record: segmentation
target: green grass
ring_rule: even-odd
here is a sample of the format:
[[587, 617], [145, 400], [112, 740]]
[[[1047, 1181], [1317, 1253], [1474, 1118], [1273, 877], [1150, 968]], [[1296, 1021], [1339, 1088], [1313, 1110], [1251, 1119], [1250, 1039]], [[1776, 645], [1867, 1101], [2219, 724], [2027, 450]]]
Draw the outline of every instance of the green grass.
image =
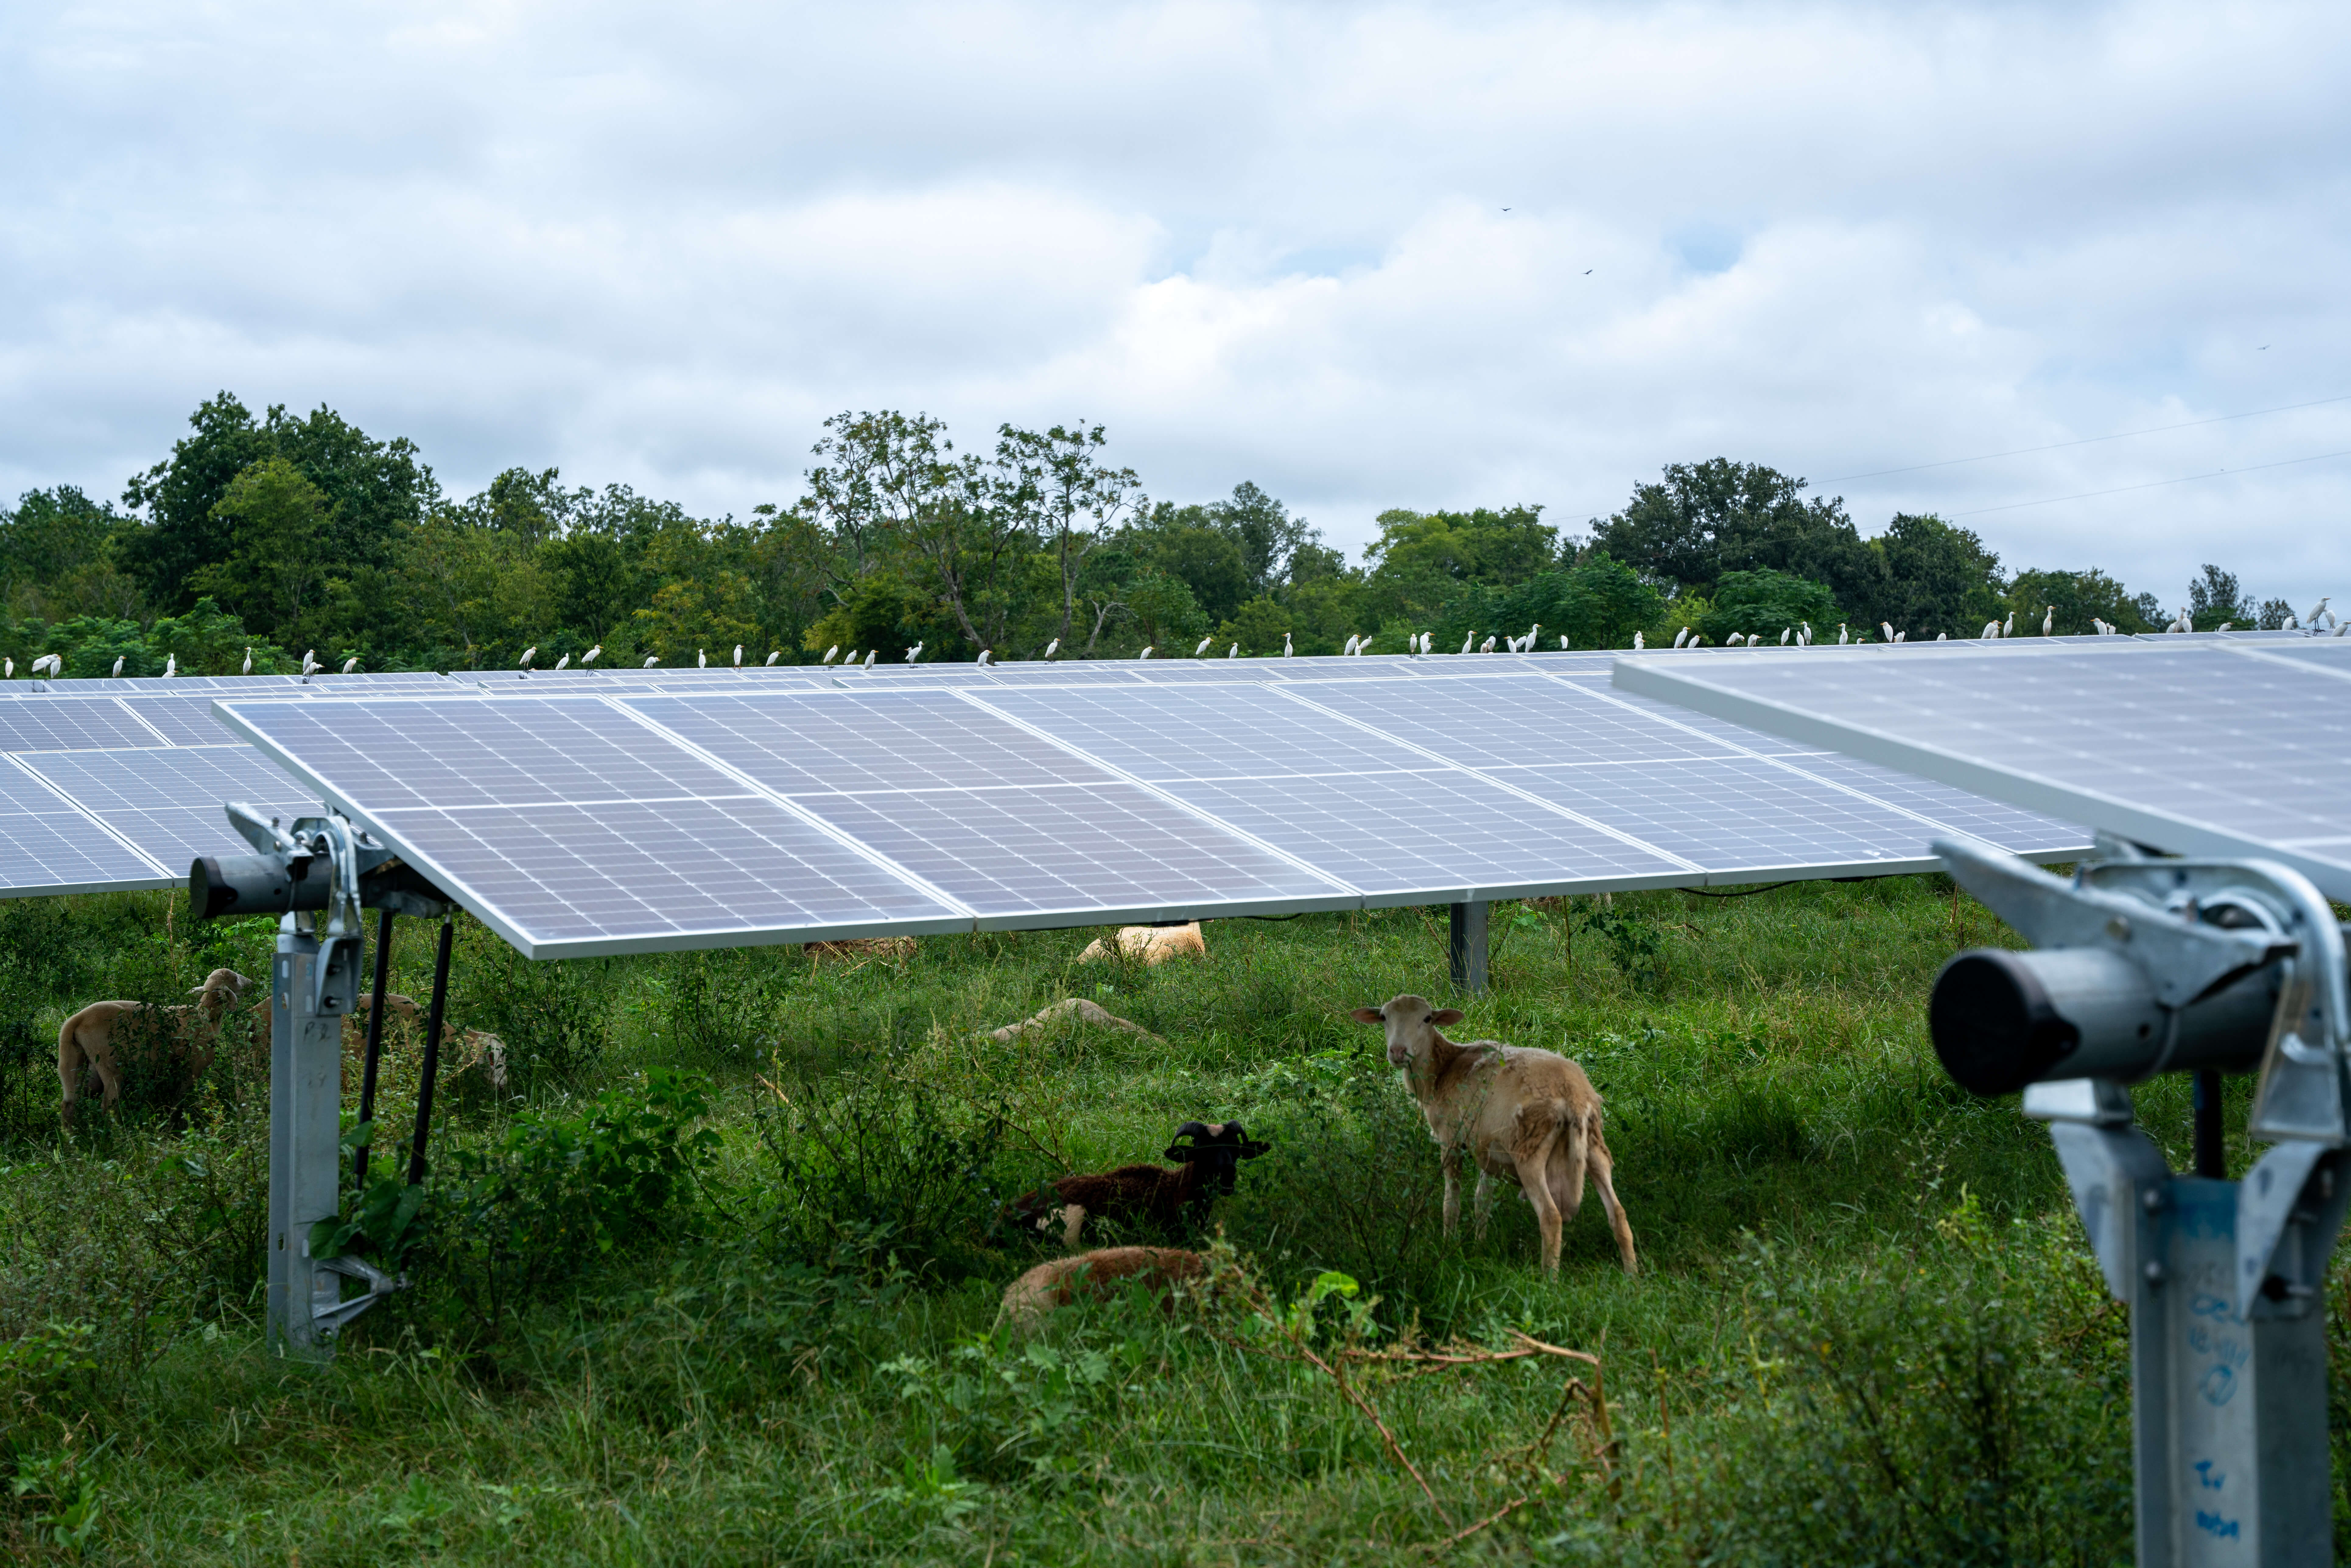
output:
[[[1939, 878], [1795, 886], [1736, 900], [1660, 894], [1495, 911], [1494, 986], [1457, 1031], [1573, 1054], [1597, 1082], [1645, 1272], [1623, 1277], [1595, 1202], [1570, 1226], [1560, 1278], [1541, 1276], [1530, 1209], [1509, 1196], [1483, 1240], [1438, 1234], [1436, 1151], [1353, 1006], [1444, 988], [1442, 910], [1210, 925], [1207, 964], [1078, 966], [1089, 931], [925, 940], [906, 961], [815, 966], [794, 950], [528, 967], [475, 927], [461, 936], [452, 1015], [507, 1040], [518, 1092], [503, 1102], [472, 1073], [454, 1085], [435, 1149], [492, 1151], [527, 1107], [557, 1121], [656, 1066], [710, 1077], [716, 1157], [623, 1245], [553, 1270], [493, 1314], [450, 1260], [490, 1255], [441, 1197], [415, 1289], [360, 1321], [330, 1369], [273, 1360], [257, 1333], [266, 1094], [253, 1053], [226, 1051], [184, 1107], [129, 1104], [60, 1145], [48, 1042], [68, 1007], [97, 996], [182, 993], [216, 962], [264, 973], [267, 925], [191, 930], [155, 896], [0, 906], [0, 1545], [33, 1557], [185, 1563], [454, 1562], [1426, 1563], [1428, 1547], [1523, 1496], [1527, 1502], [1445, 1552], [1454, 1560], [1632, 1563], [2120, 1563], [2129, 1557], [2126, 1323], [2098, 1285], [2042, 1129], [1948, 1084], [1923, 1034], [1926, 988], [1954, 947], [2007, 936]], [[1333, 1384], [1224, 1307], [1169, 1319], [1134, 1301], [1066, 1312], [1033, 1343], [989, 1333], [1002, 1284], [1048, 1251], [985, 1220], [1041, 1175], [1156, 1156], [1180, 1121], [1235, 1115], [1276, 1144], [1216, 1217], [1265, 1288], [1286, 1301], [1326, 1270], [1360, 1281], [1374, 1346], [1404, 1333], [1508, 1347], [1513, 1330], [1600, 1355], [1613, 1451], [1578, 1404], [1538, 1474], [1519, 1458], [1559, 1409], [1567, 1366], [1544, 1358], [1359, 1384], [1428, 1482], [1434, 1505]], [[981, 1034], [1067, 995], [1090, 996], [1160, 1038], [1079, 1030], [999, 1046]], [[2185, 1164], [2188, 1093], [2172, 1079], [2139, 1094], [2149, 1131]], [[414, 1062], [394, 1052], [382, 1122], [404, 1130]], [[427, 933], [406, 926], [397, 986], [423, 995]], [[1346, 1343], [1337, 1301], [1318, 1309], [1322, 1349]]]

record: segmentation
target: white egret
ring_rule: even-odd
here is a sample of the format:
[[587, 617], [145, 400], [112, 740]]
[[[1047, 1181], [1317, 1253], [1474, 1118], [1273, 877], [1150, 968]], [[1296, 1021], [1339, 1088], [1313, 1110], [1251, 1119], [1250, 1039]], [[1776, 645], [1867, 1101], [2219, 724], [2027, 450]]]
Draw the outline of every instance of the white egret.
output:
[[1949, 641], [1949, 636], [1948, 632], [1938, 632], [1937, 638], [1937, 642], [1945, 642]]
[[1725, 645], [1732, 647], [1744, 645], [1744, 634], [1734, 632], [1728, 636], [1725, 641]]
[[657, 655], [648, 655], [641, 667], [649, 669], [657, 665], [660, 662]]
[[863, 663], [864, 667], [871, 668], [874, 663], [878, 654], [878, 648], [867, 652]]
[[697, 668], [706, 668], [707, 664], [706, 652], [697, 648]]
[[1060, 643], [1060, 639], [1057, 637], [1050, 642], [1042, 656], [1046, 659], [1051, 659], [1056, 655]]
[[342, 669], [342, 673], [348, 674], [354, 673], [360, 661], [356, 655], [347, 660]]
[[[530, 667], [537, 652], [536, 644], [524, 651], [519, 662], [520, 667], [527, 670]], [[309, 655], [305, 654], [306, 673]]]
[[1229, 659], [1238, 657], [1238, 646], [1237, 642], [1229, 646], [1226, 656]]
[[908, 649], [904, 656], [904, 662], [911, 664], [916, 661], [925, 647], [925, 642], [919, 640], [916, 644]]
[[1353, 634], [1350, 634], [1343, 649], [1343, 655], [1353, 655], [1357, 652], [1358, 638]]
[[1780, 643], [1782, 646], [1786, 646], [1790, 642], [1792, 636], [1792, 628], [1784, 628]]
[[1845, 645], [1850, 640], [1847, 629], [1847, 623], [1839, 623], [1840, 628], [1839, 645]]
[[1559, 638], [1560, 651], [1568, 651], [1570, 646], [1568, 635], [1561, 634]]
[[2012, 609], [2008, 615], [2001, 630], [2001, 635], [2004, 637], [2014, 635], [2015, 612]]
[[981, 649], [977, 655], [976, 663], [980, 666], [985, 667], [991, 662], [991, 651], [987, 649]]
[[780, 650], [772, 650], [764, 661], [765, 666], [772, 666], [776, 664], [780, 657]]
[[1677, 650], [1684, 647], [1690, 634], [1689, 628], [1684, 626], [1677, 632], [1673, 644], [1674, 648]]
[[302, 674], [306, 677], [324, 667], [314, 659], [315, 650], [306, 650], [302, 664]]
[[1885, 640], [1889, 643], [1895, 641], [1895, 632], [1889, 622], [1881, 621], [1881, 631]]
[[840, 651], [838, 643], [828, 648], [820, 661], [820, 664], [831, 664]]
[[1645, 640], [1642, 632], [1636, 629], [1634, 638], [1633, 647], [1636, 652], [1645, 649]]
[[567, 653], [559, 657], [558, 663], [553, 668], [559, 672], [569, 667], [570, 655]]
[[0, 660], [0, 664], [5, 664], [5, 678], [13, 679], [15, 664], [12, 656]]
[[1495, 649], [1497, 638], [1491, 634], [1484, 640], [1479, 651], [1484, 653], [1491, 653]]
[[2223, 622], [2216, 630], [2220, 632], [2227, 632], [2233, 629], [2233, 622]]
[[1907, 642], [1907, 630], [1896, 632], [1893, 640], [1896, 643], [1902, 643]]
[[1155, 651], [1155, 645], [1145, 645], [1138, 655], [1139, 659], [1146, 660], [1152, 657]]
[[2042, 634], [2045, 636], [2053, 634], [2053, 604], [2046, 607], [2042, 631]]
[[583, 667], [591, 665], [602, 651], [600, 643], [593, 646], [583, 656], [581, 661]]
[[1195, 654], [1196, 658], [1204, 656], [1213, 642], [1212, 637], [1204, 637], [1196, 648]]
[[2301, 619], [2315, 628], [2322, 615], [2325, 613], [2331, 600], [2331, 594], [2323, 598]]
[[1474, 629], [1466, 638], [1460, 652], [1464, 654], [1468, 654], [1472, 651], [1475, 636]]
[[1293, 656], [1292, 636], [1287, 631], [1284, 635], [1284, 651], [1283, 657]]
[[246, 653], [243, 667], [243, 674], [249, 675], [253, 673], [253, 659], [251, 647], [247, 646]]
[[742, 664], [744, 649], [742, 644], [738, 643], [734, 647], [733, 663], [736, 667], [739, 668]]
[[112, 676], [119, 679], [121, 675], [123, 667], [126, 661], [126, 656], [118, 656], [112, 669]]
[[1812, 643], [1813, 636], [1813, 629], [1808, 621], [1799, 622], [1802, 636], [1802, 643], [1807, 646]]
[[[176, 676], [176, 654], [168, 654], [166, 669], [162, 674], [162, 678], [172, 678]], [[13, 662], [11, 662], [9, 674], [13, 674]]]

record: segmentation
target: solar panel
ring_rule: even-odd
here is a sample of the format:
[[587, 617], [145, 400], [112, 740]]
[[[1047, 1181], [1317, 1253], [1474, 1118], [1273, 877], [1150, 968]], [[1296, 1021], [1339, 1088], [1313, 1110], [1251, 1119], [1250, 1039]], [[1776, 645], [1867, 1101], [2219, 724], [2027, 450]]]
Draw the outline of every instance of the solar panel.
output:
[[68, 696], [34, 698], [0, 706], [0, 751], [17, 752], [144, 747], [164, 743], [165, 737], [141, 720], [131, 708], [109, 697]]
[[317, 814], [317, 798], [249, 747], [225, 738], [220, 744], [181, 747], [60, 752], [22, 756], [17, 762], [126, 840], [162, 869], [183, 880], [192, 862], [199, 854], [250, 854], [252, 849], [228, 824], [222, 803], [237, 800], [289, 818]]
[[2326, 664], [2327, 654], [2273, 653], [2316, 644], [2173, 637], [2151, 641], [2102, 639], [2119, 647], [2037, 651], [2028, 657], [1994, 648], [1958, 652], [1876, 649], [1873, 657], [1828, 660], [1778, 654], [1704, 663], [1630, 657], [1616, 665], [1615, 685], [2032, 810], [2055, 812], [2171, 852], [2275, 857], [2299, 868], [2334, 898], [2351, 898], [2351, 666]]
[[970, 928], [968, 912], [599, 699], [554, 698], [484, 703], [467, 698], [383, 699], [362, 703], [223, 704], [227, 720], [350, 816], [396, 845], [427, 875], [528, 956], [562, 956]]
[[212, 715], [212, 699], [198, 694], [183, 696], [141, 698], [130, 709], [154, 735], [153, 738], [174, 746], [204, 746], [232, 743], [235, 737]]
[[172, 885], [180, 880], [118, 840], [10, 758], [0, 758], [0, 897], [47, 895]]
[[623, 698], [632, 710], [913, 871], [986, 917], [1092, 912], [1094, 919], [1156, 917], [1168, 910], [1217, 901], [1242, 912], [1257, 903], [1296, 908], [1300, 900], [1348, 907], [1348, 891], [952, 693], [914, 691]]

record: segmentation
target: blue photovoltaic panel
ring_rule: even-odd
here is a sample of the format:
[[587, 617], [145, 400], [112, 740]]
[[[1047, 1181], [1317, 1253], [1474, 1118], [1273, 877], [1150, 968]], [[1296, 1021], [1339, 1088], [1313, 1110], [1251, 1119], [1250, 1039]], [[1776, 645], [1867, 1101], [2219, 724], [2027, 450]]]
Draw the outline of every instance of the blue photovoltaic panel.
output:
[[1379, 771], [1427, 766], [1429, 760], [1383, 747], [1376, 737], [1262, 685], [1155, 688], [1138, 685], [1123, 688], [1096, 686], [967, 692], [966, 696], [1048, 734], [1128, 775], [1155, 783], [1195, 777], [1271, 780], [1289, 776]]
[[2036, 857], [2085, 850], [2090, 834], [2082, 827], [1913, 775], [1832, 753], [1811, 753], [1785, 758], [1786, 762], [1804, 774], [1859, 790], [1875, 799], [1924, 816], [1938, 826], [1962, 832], [2021, 855]]
[[1677, 763], [1632, 762], [1590, 767], [1494, 769], [1492, 775], [1714, 872], [1766, 876], [1786, 872], [1820, 872], [1906, 862], [1922, 870], [1931, 860], [1932, 826], [1878, 802], [1834, 790], [1765, 759], [1729, 755]]
[[1139, 917], [1215, 901], [1240, 910], [1257, 903], [1325, 900], [1336, 906], [1353, 902], [1332, 883], [949, 692], [631, 697], [628, 707], [865, 843], [987, 917], [1081, 913]]
[[780, 793], [789, 794], [1112, 782], [1116, 776], [950, 693], [905, 691], [626, 697], [624, 705]]
[[162, 737], [139, 720], [130, 709], [108, 697], [38, 697], [0, 706], [0, 751], [19, 752], [146, 747], [161, 743]]
[[0, 758], [0, 896], [26, 896], [165, 886], [182, 880], [134, 852], [7, 758]]
[[1414, 745], [1437, 752], [1459, 764], [1481, 768], [1544, 764], [1564, 765], [1680, 760], [1733, 756], [1733, 748], [1652, 719], [1570, 684], [1518, 675], [1317, 687], [1301, 694], [1312, 702]]
[[967, 699], [1014, 716], [1386, 903], [1413, 889], [1552, 889], [1578, 882], [1625, 887], [1687, 878], [1690, 867], [1506, 789], [1397, 746], [1276, 688], [1241, 686], [967, 692]]
[[212, 699], [193, 693], [187, 696], [142, 698], [132, 706], [133, 716], [155, 734], [141, 744], [164, 743], [175, 746], [206, 746], [235, 743], [236, 737], [212, 715]]
[[2175, 852], [2276, 857], [2300, 869], [2335, 899], [2351, 897], [2351, 665], [2337, 671], [2310, 657], [2273, 654], [2293, 643], [2178, 637], [2051, 650], [1872, 648], [1866, 657], [1826, 659], [1767, 653], [1742, 660], [1625, 659], [1615, 669], [1616, 685], [2024, 807], [2056, 813]]
[[1168, 792], [1349, 883], [1379, 904], [1537, 895], [1579, 884], [1625, 888], [1699, 882], [1689, 867], [1551, 810], [1483, 778], [1449, 769], [1290, 777], [1267, 779], [1177, 780], [1163, 786]]
[[158, 865], [183, 879], [197, 855], [252, 853], [252, 848], [228, 825], [224, 802], [240, 800], [288, 819], [319, 813], [318, 798], [248, 746], [231, 740], [210, 746], [34, 754], [20, 758], [21, 764], [130, 841]]
[[968, 930], [970, 916], [602, 701], [590, 698], [482, 701], [442, 698], [222, 706], [232, 724], [415, 862], [421, 871], [530, 956], [557, 956], [857, 936], [879, 930]]

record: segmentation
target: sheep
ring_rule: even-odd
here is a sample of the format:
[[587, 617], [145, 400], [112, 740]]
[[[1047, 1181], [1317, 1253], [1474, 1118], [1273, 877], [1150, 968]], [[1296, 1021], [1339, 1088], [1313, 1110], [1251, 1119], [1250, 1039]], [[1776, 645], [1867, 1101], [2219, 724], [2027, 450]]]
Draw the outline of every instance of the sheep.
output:
[[1079, 955], [1079, 962], [1097, 961], [1115, 955], [1140, 960], [1147, 966], [1155, 966], [1176, 956], [1207, 956], [1199, 924], [1196, 920], [1179, 926], [1127, 926], [1119, 928], [1113, 938], [1094, 940]]
[[1447, 1040], [1437, 1028], [1462, 1020], [1458, 1009], [1436, 1009], [1423, 997], [1396, 996], [1381, 1008], [1355, 1008], [1351, 1016], [1361, 1023], [1384, 1026], [1389, 1063], [1406, 1071], [1407, 1082], [1442, 1152], [1445, 1230], [1450, 1235], [1458, 1226], [1458, 1166], [1466, 1151], [1479, 1168], [1474, 1218], [1482, 1236], [1496, 1176], [1514, 1177], [1539, 1217], [1542, 1266], [1550, 1275], [1558, 1271], [1563, 1224], [1579, 1210], [1588, 1171], [1609, 1219], [1626, 1275], [1638, 1273], [1633, 1234], [1611, 1180], [1613, 1162], [1602, 1135], [1603, 1103], [1581, 1066], [1553, 1052], [1485, 1040], [1458, 1044]]
[[1179, 1163], [1175, 1170], [1148, 1164], [1125, 1166], [1107, 1172], [1072, 1175], [1055, 1178], [1015, 1204], [1011, 1211], [1023, 1223], [1047, 1233], [1058, 1218], [1065, 1247], [1077, 1248], [1085, 1220], [1097, 1216], [1126, 1220], [1147, 1216], [1170, 1229], [1183, 1222], [1186, 1207], [1204, 1207], [1217, 1196], [1235, 1190], [1238, 1160], [1256, 1158], [1271, 1147], [1267, 1142], [1250, 1142], [1238, 1121], [1216, 1124], [1185, 1123], [1162, 1157]]
[[1100, 1249], [1049, 1260], [1027, 1271], [1008, 1287], [1003, 1297], [1003, 1314], [1022, 1329], [1035, 1329], [1049, 1313], [1082, 1295], [1094, 1298], [1106, 1296], [1123, 1281], [1141, 1279], [1161, 1296], [1169, 1296], [1176, 1282], [1201, 1279], [1207, 1272], [1207, 1260], [1197, 1253], [1177, 1249], [1132, 1246]]
[[115, 1058], [116, 1031], [144, 1026], [186, 1063], [192, 1078], [204, 1072], [212, 1061], [221, 1017], [253, 981], [234, 970], [219, 967], [190, 993], [199, 998], [195, 1003], [162, 1008], [128, 999], [90, 1003], [66, 1019], [59, 1029], [57, 1063], [61, 1087], [60, 1125], [70, 1132], [86, 1078], [102, 1087], [102, 1102], [110, 1108], [120, 1099], [121, 1078]]
[[[444, 1019], [442, 1036], [443, 1046], [452, 1076], [478, 1066], [493, 1089], [503, 1092], [507, 1083], [507, 1064], [502, 1039], [486, 1031], [464, 1028]], [[422, 1032], [425, 1020], [425, 1009], [409, 996], [388, 992], [385, 997], [386, 1013]], [[364, 1040], [365, 1014], [372, 1009], [372, 993], [361, 992], [353, 1011], [346, 1016], [345, 1031], [347, 1045], [356, 1045]]]

